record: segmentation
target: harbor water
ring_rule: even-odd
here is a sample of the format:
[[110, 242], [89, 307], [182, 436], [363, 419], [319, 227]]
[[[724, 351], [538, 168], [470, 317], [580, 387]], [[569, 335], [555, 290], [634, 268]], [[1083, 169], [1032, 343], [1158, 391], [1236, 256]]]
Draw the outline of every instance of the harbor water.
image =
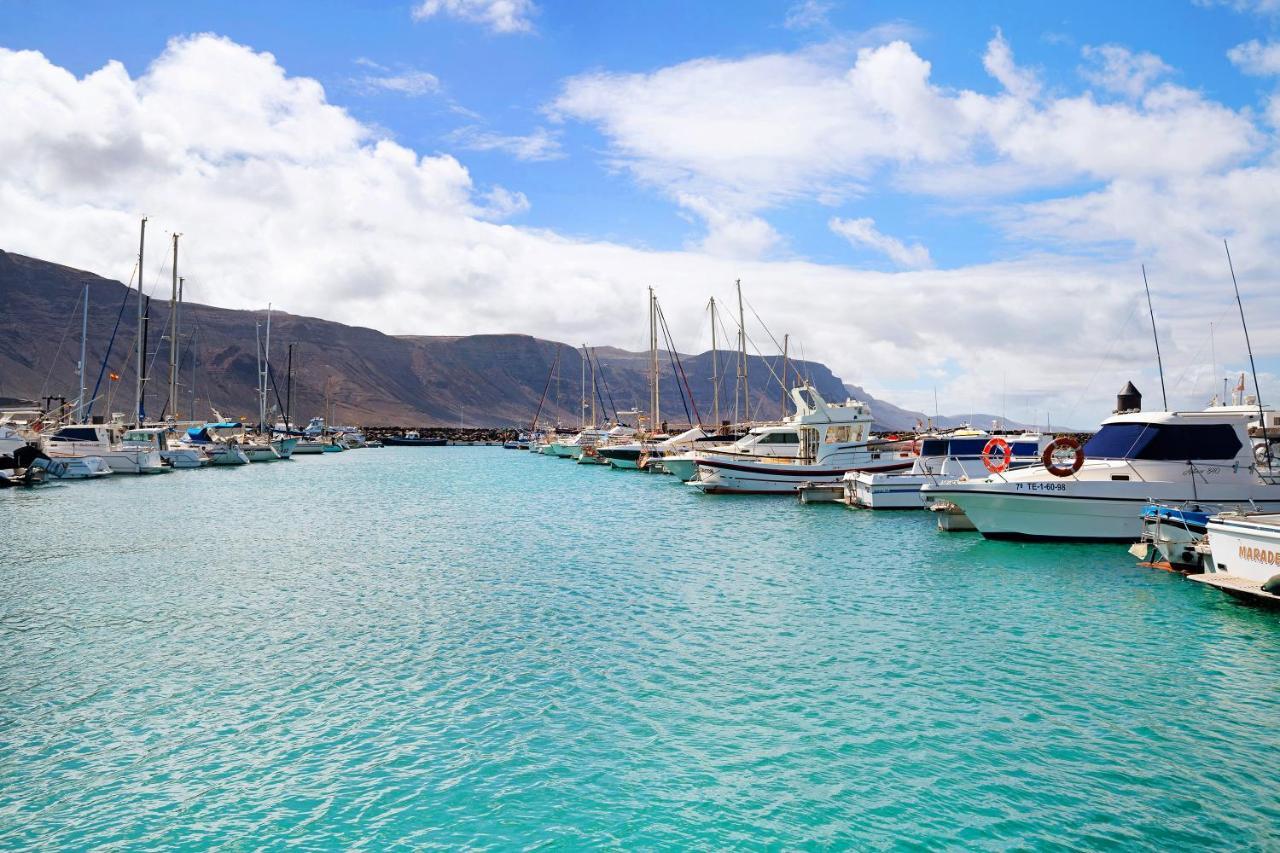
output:
[[784, 499], [706, 496], [673, 480], [491, 448], [370, 449], [283, 462], [0, 492], [0, 848], [302, 847], [312, 849], [589, 847], [662, 848], [788, 847], [1280, 847], [1280, 618], [1173, 575], [1139, 567], [1122, 546], [1011, 544], [937, 531], [930, 513], [874, 513]]

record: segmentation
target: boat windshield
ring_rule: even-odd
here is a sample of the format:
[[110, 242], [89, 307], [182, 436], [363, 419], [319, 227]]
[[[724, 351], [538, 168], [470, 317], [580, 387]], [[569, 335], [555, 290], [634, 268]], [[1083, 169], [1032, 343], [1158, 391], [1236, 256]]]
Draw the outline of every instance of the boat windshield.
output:
[[1228, 424], [1164, 424], [1118, 423], [1103, 426], [1084, 446], [1085, 458], [1132, 459], [1159, 461], [1230, 460], [1235, 459], [1242, 447], [1235, 428]]

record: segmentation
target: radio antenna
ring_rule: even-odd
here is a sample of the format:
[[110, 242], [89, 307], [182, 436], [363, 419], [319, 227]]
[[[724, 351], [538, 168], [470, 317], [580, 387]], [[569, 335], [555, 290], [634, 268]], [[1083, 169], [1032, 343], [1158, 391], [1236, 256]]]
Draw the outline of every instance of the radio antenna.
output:
[[1145, 263], [1141, 267], [1152, 326], [1153, 336], [1156, 352], [1162, 392], [1162, 398], [1165, 412], [1169, 410], [1165, 386], [1165, 382], [1156, 326], [1152, 305], [1150, 292], [1145, 269]]

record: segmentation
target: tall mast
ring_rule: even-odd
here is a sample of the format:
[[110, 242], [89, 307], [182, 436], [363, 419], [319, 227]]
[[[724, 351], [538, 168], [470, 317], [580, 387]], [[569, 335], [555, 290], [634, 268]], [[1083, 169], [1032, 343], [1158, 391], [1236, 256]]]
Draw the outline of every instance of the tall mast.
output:
[[261, 322], [255, 322], [255, 354], [257, 358], [257, 367], [256, 371], [257, 385], [257, 393], [259, 400], [259, 430], [264, 419], [263, 408], [264, 393], [263, 386], [262, 354], [261, 337]]
[[593, 357], [591, 357], [590, 350], [588, 350], [588, 358], [590, 362], [590, 369], [591, 377], [590, 386], [591, 390], [590, 399], [591, 424], [594, 428], [598, 424], [596, 406], [597, 394], [596, 365]]
[[586, 415], [587, 411], [586, 394], [586, 345], [582, 344], [582, 355], [580, 360], [581, 372], [581, 390], [580, 411], [581, 429], [586, 430]]
[[716, 337], [716, 317], [715, 300], [713, 296], [710, 301], [711, 336], [712, 356], [713, 406], [714, 411], [713, 420], [716, 429], [720, 428], [720, 394], [718, 370], [718, 357]]
[[1153, 310], [1151, 300], [1150, 292], [1145, 269], [1145, 263], [1141, 267], [1143, 276], [1150, 317], [1152, 325], [1153, 336], [1157, 357], [1158, 367], [1161, 384], [1163, 405], [1165, 411], [1168, 411], [1167, 392], [1166, 394], [1162, 362]]
[[736, 286], [739, 305], [739, 337], [740, 351], [738, 376], [742, 386], [743, 394], [743, 406], [742, 421], [747, 422], [751, 419], [749, 385], [745, 327], [745, 319], [740, 279], [736, 281]]
[[78, 368], [79, 380], [79, 395], [77, 401], [77, 410], [76, 419], [77, 423], [83, 423], [86, 400], [86, 380], [85, 376], [87, 333], [87, 322], [89, 306], [89, 287], [86, 283], [83, 293], [82, 339], [80, 357]]
[[172, 236], [173, 259], [172, 268], [172, 282], [170, 307], [169, 362], [169, 389], [168, 396], [170, 415], [173, 420], [177, 421], [177, 401], [178, 323], [177, 307], [178, 303], [178, 246], [179, 234], [175, 232]]
[[[1268, 436], [1267, 425], [1260, 393], [1260, 387], [1246, 321], [1234, 268], [1227, 243], [1224, 238], [1224, 247], [1227, 257], [1240, 316], [1250, 362], [1251, 371], [1255, 386], [1255, 396], [1258, 407], [1259, 417], [1259, 428], [1264, 439]], [[1266, 458], [1268, 470], [1272, 469], [1272, 457], [1269, 453]]]
[[266, 431], [267, 400], [267, 387], [269, 379], [269, 355], [271, 324], [271, 303], [268, 308], [262, 359], [262, 369], [260, 399], [260, 430]]
[[140, 241], [138, 259], [138, 295], [136, 357], [137, 364], [136, 375], [134, 415], [138, 426], [142, 426], [143, 414], [144, 349], [143, 332], [143, 325], [144, 299], [143, 294], [145, 243], [145, 233], [147, 218], [143, 217], [141, 221]]
[[789, 334], [784, 334], [783, 367], [781, 377], [781, 418], [785, 419], [787, 415], [787, 384], [788, 362]]
[[287, 431], [292, 429], [291, 415], [292, 399], [292, 363], [294, 344], [291, 342], [288, 346], [287, 375], [287, 386], [285, 404], [285, 426]]
[[656, 432], [660, 421], [659, 400], [658, 356], [657, 351], [658, 345], [656, 307], [656, 297], [651, 286], [649, 292], [650, 356], [650, 432]]

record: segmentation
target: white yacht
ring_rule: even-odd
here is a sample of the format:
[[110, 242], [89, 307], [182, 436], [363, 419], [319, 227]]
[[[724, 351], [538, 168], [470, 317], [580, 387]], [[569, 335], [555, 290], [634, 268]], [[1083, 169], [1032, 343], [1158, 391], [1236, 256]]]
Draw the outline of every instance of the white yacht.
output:
[[597, 447], [597, 453], [615, 468], [627, 470], [637, 470], [652, 460], [658, 460], [670, 455], [690, 450], [696, 441], [706, 437], [706, 433], [699, 427], [694, 427], [675, 436], [650, 436], [640, 441], [631, 441]]
[[1082, 448], [1074, 439], [1056, 439], [1046, 449], [1040, 464], [979, 479], [923, 486], [924, 498], [944, 500], [958, 506], [985, 537], [999, 539], [1088, 540], [1134, 541], [1143, 533], [1143, 507], [1148, 504], [1210, 504], [1216, 506], [1280, 510], [1280, 469], [1259, 465], [1266, 456], [1265, 444], [1256, 444], [1249, 434], [1250, 420], [1259, 414], [1258, 406], [1246, 400], [1244, 405], [1213, 406], [1201, 411], [1141, 412], [1139, 396], [1137, 411], [1123, 405]]
[[148, 449], [157, 451], [163, 461], [175, 469], [184, 469], [199, 468], [209, 464], [208, 456], [197, 447], [171, 445], [168, 441], [168, 429], [164, 427], [146, 427], [126, 430], [121, 439], [122, 447], [132, 449]]
[[860, 470], [883, 471], [910, 468], [916, 455], [895, 442], [881, 442], [870, 439], [871, 413], [864, 403], [852, 400], [839, 404], [827, 403], [811, 384], [791, 389], [791, 397], [797, 411], [780, 425], [753, 429], [748, 435], [728, 447], [696, 453], [697, 474], [688, 484], [707, 493], [793, 494], [801, 484], [839, 483], [846, 474]]
[[898, 472], [852, 472], [844, 477], [845, 501], [849, 506], [873, 509], [924, 509], [928, 506], [921, 490], [925, 484], [986, 476], [991, 473], [1027, 467], [1038, 462], [1051, 437], [1032, 432], [998, 435], [981, 430], [962, 429], [953, 432], [923, 437], [918, 443], [919, 455], [909, 470]]
[[152, 474], [170, 472], [171, 468], [165, 464], [158, 450], [148, 447], [122, 445], [115, 439], [116, 427], [108, 424], [79, 424], [62, 426], [53, 433], [42, 438], [43, 449], [51, 458], [64, 461], [73, 458], [98, 457], [114, 473]]
[[579, 458], [586, 448], [595, 446], [607, 439], [608, 431], [595, 427], [587, 427], [570, 438], [566, 439], [559, 437], [548, 445], [547, 454], [561, 458]]

